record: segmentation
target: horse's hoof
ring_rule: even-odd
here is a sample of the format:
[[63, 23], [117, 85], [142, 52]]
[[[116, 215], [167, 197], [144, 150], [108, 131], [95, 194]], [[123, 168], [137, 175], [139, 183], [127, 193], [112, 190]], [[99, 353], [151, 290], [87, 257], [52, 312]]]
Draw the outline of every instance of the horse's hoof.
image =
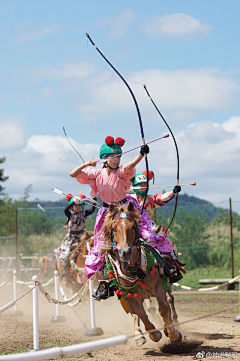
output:
[[149, 337], [152, 341], [157, 342], [162, 338], [162, 336], [161, 332], [157, 330], [154, 334], [154, 336], [150, 333], [149, 332]]
[[174, 344], [179, 344], [182, 340], [182, 335], [178, 330], [179, 335], [178, 339], [177, 339], [173, 341], [171, 339], [171, 343]]
[[135, 340], [136, 344], [138, 347], [141, 346], [147, 342], [146, 338], [142, 335], [138, 335], [140, 336], [135, 337]]

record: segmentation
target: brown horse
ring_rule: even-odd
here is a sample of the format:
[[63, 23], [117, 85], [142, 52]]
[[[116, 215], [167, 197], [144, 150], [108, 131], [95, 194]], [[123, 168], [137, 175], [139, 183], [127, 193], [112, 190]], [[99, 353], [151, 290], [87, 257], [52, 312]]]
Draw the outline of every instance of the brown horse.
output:
[[[146, 331], [149, 332], [149, 336], [154, 342], [158, 342], [162, 336], [160, 331], [156, 330], [154, 325], [150, 321], [143, 307], [143, 301], [149, 295], [157, 298], [159, 312], [165, 323], [168, 336], [172, 343], [180, 343], [182, 338], [181, 334], [173, 325], [169, 317], [169, 310], [166, 297], [163, 290], [162, 281], [159, 271], [159, 267], [152, 269], [150, 282], [148, 276], [144, 281], [144, 286], [139, 287], [137, 292], [133, 295], [131, 291], [137, 288], [140, 281], [143, 284], [138, 270], [137, 275], [131, 271], [135, 268], [139, 270], [139, 268], [149, 271], [145, 263], [144, 268], [141, 262], [143, 258], [141, 251], [141, 247], [136, 245], [136, 240], [138, 237], [138, 226], [136, 220], [141, 218], [140, 214], [131, 202], [127, 206], [116, 208], [111, 204], [109, 208], [109, 212], [106, 217], [103, 226], [104, 238], [106, 246], [102, 248], [102, 252], [109, 251], [111, 263], [113, 266], [113, 272], [110, 272], [111, 278], [113, 273], [119, 288], [117, 291], [123, 299], [121, 303], [126, 305], [131, 314], [135, 314], [141, 319], [145, 326]], [[111, 244], [108, 243], [111, 238]], [[119, 293], [120, 289], [124, 290]]]
[[[70, 267], [66, 267], [67, 278], [66, 282], [66, 286], [71, 288], [74, 292], [79, 289], [79, 285], [84, 284], [87, 280], [84, 269], [85, 265], [85, 259], [89, 251], [93, 248], [94, 242], [93, 235], [95, 234], [92, 232], [87, 232], [86, 230], [80, 238], [80, 242], [76, 247], [71, 253], [69, 259], [70, 263]], [[64, 269], [64, 265], [57, 259], [55, 265], [57, 271], [61, 279]]]

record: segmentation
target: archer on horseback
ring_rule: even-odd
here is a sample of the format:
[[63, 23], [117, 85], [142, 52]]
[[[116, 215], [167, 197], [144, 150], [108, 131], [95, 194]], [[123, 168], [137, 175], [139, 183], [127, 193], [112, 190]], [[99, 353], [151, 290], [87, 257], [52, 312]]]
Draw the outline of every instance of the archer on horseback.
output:
[[[68, 231], [62, 242], [61, 246], [55, 250], [56, 255], [56, 259], [61, 262], [63, 266], [66, 266], [68, 262], [70, 254], [79, 243], [81, 237], [85, 231], [84, 226], [85, 226], [86, 218], [91, 215], [94, 211], [96, 207], [93, 205], [91, 209], [87, 210], [84, 210], [85, 203], [81, 199], [86, 197], [83, 195], [73, 197], [71, 194], [67, 194], [66, 197], [69, 202], [64, 211], [67, 218], [66, 226], [65, 224], [64, 228]], [[63, 277], [66, 275], [63, 271], [62, 275]]]
[[[97, 191], [103, 202], [103, 205], [98, 212], [94, 229], [94, 247], [86, 258], [85, 267], [87, 276], [90, 277], [104, 265], [105, 258], [101, 254], [101, 249], [105, 244], [102, 240], [103, 236], [102, 231], [102, 227], [107, 213], [108, 213], [110, 204], [117, 206], [126, 205], [131, 201], [140, 212], [141, 208], [136, 199], [126, 194], [131, 184], [131, 180], [134, 176], [136, 171], [135, 167], [144, 157], [144, 155], [149, 153], [149, 146], [143, 145], [140, 150], [140, 154], [135, 157], [131, 162], [119, 166], [122, 152], [121, 148], [125, 142], [122, 138], [117, 138], [115, 142], [113, 137], [107, 137], [100, 150], [100, 159], [106, 159], [102, 169], [85, 169], [86, 167], [91, 166], [95, 167], [97, 163], [95, 160], [91, 160], [74, 169], [70, 174], [71, 177], [76, 177], [77, 181], [82, 184], [89, 184], [92, 189], [91, 196], [96, 196]], [[171, 242], [167, 238], [156, 235], [152, 229], [151, 220], [147, 213], [143, 211], [141, 219], [141, 224], [139, 230], [141, 237], [151, 243], [162, 253], [170, 254], [172, 250]], [[109, 291], [106, 286], [103, 290], [96, 295], [96, 299], [106, 299], [109, 295]], [[167, 277], [171, 276], [174, 271], [165, 266], [163, 271]]]
[[[173, 199], [175, 198], [175, 194], [181, 192], [181, 186], [176, 185], [172, 191], [158, 194], [154, 196], [148, 195], [145, 202], [144, 209], [149, 216], [151, 218], [155, 209], [163, 206]], [[136, 174], [131, 180], [133, 187], [129, 189], [135, 193], [130, 195], [136, 199], [141, 206], [143, 206], [143, 200], [145, 196], [147, 189], [147, 179], [146, 170], [141, 174]], [[162, 236], [167, 237], [167, 233], [166, 229], [162, 226], [158, 226], [152, 221], [153, 229], [157, 234]], [[170, 283], [176, 282], [183, 278], [181, 273], [178, 268], [176, 275], [173, 273], [170, 279]], [[177, 249], [174, 243], [171, 241], [172, 245], [172, 249], [171, 256], [173, 260], [177, 260], [178, 253]], [[153, 179], [154, 183], [154, 174], [151, 170], [149, 173], [149, 180]]]

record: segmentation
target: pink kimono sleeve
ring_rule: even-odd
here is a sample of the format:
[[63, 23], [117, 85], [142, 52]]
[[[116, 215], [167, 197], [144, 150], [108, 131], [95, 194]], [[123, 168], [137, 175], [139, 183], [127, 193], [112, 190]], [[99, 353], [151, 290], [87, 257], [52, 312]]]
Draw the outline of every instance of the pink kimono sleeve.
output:
[[83, 184], [89, 184], [92, 189], [90, 194], [93, 198], [97, 193], [96, 180], [97, 176], [101, 173], [101, 170], [94, 169], [90, 169], [90, 168], [88, 169], [84, 169], [78, 174], [76, 178], [78, 183]]
[[131, 180], [134, 176], [136, 172], [136, 168], [135, 167], [131, 170], [129, 170], [129, 168], [127, 166], [128, 163], [126, 163], [119, 167], [118, 172], [120, 179], [121, 177], [121, 182], [123, 186], [126, 190], [128, 190], [132, 184], [131, 181]]

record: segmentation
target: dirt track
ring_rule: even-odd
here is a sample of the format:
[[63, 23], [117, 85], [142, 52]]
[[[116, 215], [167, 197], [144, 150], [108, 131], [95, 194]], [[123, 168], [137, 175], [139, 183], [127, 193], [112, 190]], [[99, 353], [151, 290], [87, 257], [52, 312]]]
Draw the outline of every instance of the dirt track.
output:
[[[230, 356], [234, 359], [240, 359], [240, 322], [234, 322], [234, 317], [240, 314], [239, 307], [230, 311], [182, 325], [180, 329], [183, 336], [183, 342], [178, 346], [172, 347], [164, 334], [161, 340], [157, 344], [149, 340], [142, 347], [137, 348], [134, 339], [130, 337], [128, 343], [111, 349], [96, 351], [91, 354], [68, 357], [63, 357], [64, 360], [88, 360], [92, 359], [96, 361], [121, 360], [133, 361], [160, 360], [172, 360], [176, 361], [197, 360], [197, 352], [204, 352], [203, 358], [225, 360]], [[85, 337], [85, 329], [90, 326], [89, 303], [85, 302], [72, 309], [67, 306], [60, 306], [61, 315], [66, 316], [67, 322], [57, 324], [51, 323], [51, 319], [55, 314], [55, 305], [49, 304], [43, 295], [39, 293], [40, 323], [40, 348], [44, 348], [74, 344], [97, 339]], [[11, 308], [0, 315], [0, 354], [22, 352], [32, 348], [32, 297], [31, 293], [19, 301], [18, 307], [24, 315], [20, 317], [10, 317]], [[215, 311], [219, 311], [230, 306], [238, 303], [238, 291], [217, 291], [211, 294], [193, 293], [185, 292], [175, 292], [175, 301], [180, 323]], [[123, 333], [129, 336], [133, 335], [133, 321], [131, 316], [126, 314], [120, 305], [115, 296], [105, 301], [96, 302], [96, 324], [103, 329], [104, 335], [100, 338], [115, 336]], [[0, 307], [13, 300], [12, 286], [6, 286], [1, 289], [0, 300]], [[160, 329], [164, 325], [157, 314], [153, 322]], [[18, 294], [21, 295], [26, 291], [26, 287], [20, 287]], [[48, 292], [54, 297], [53, 288], [48, 288]]]

